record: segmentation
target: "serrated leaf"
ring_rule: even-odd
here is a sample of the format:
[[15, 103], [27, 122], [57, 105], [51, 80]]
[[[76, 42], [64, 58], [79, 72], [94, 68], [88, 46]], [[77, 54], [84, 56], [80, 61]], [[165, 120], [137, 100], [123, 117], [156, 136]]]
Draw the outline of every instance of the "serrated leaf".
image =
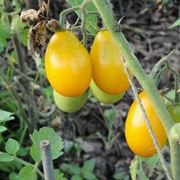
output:
[[[90, 34], [94, 35], [97, 33], [97, 29], [96, 31], [95, 27], [97, 24], [97, 16], [95, 15], [88, 15], [86, 21], [86, 27], [89, 32], [90, 32]], [[73, 7], [80, 5], [83, 1], [84, 0], [66, 0], [68, 4], [72, 6]], [[88, 4], [86, 10], [87, 14], [89, 12], [97, 12], [97, 11], [93, 3], [92, 2]], [[79, 11], [75, 11], [77, 15], [81, 18], [82, 18], [82, 13]]]
[[0, 126], [0, 133], [1, 133], [7, 130], [7, 128], [3, 126]]
[[11, 154], [0, 152], [0, 162], [8, 162], [13, 161], [13, 156], [9, 155]]
[[85, 162], [82, 169], [83, 173], [86, 174], [88, 172], [92, 172], [94, 170], [96, 161], [95, 159], [91, 159], [86, 161]]
[[135, 157], [131, 162], [130, 168], [130, 172], [132, 180], [136, 180], [137, 172], [138, 172], [138, 168], [139, 164], [137, 156], [135, 156]]
[[20, 170], [19, 175], [19, 180], [37, 180], [37, 176], [36, 172], [33, 167], [34, 166], [31, 166], [29, 165], [24, 167]]
[[2, 123], [8, 121], [15, 119], [14, 118], [12, 115], [13, 115], [13, 113], [1, 110], [0, 111], [0, 123]]
[[40, 141], [43, 140], [48, 140], [50, 142], [52, 158], [53, 160], [56, 159], [64, 153], [62, 151], [64, 146], [63, 143], [63, 142], [61, 138], [52, 128], [44, 127], [45, 128], [41, 128], [39, 131], [35, 130], [31, 136], [31, 141], [32, 139], [33, 144], [30, 149], [30, 153], [33, 159], [37, 162], [41, 160], [40, 145]]
[[172, 25], [172, 26], [169, 27], [171, 28], [175, 27], [180, 26], [180, 18], [176, 20]]
[[55, 169], [54, 172], [54, 179], [57, 180], [67, 180], [65, 176], [64, 178], [64, 174], [58, 169]]
[[19, 144], [16, 140], [9, 138], [5, 145], [5, 148], [6, 152], [7, 152], [12, 155], [15, 155], [19, 149], [20, 148]]

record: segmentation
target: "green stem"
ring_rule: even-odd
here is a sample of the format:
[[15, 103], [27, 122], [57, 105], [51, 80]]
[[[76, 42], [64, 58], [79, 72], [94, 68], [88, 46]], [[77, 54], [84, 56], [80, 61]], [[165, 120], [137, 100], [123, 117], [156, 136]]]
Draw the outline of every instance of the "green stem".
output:
[[149, 75], [147, 75], [141, 66], [138, 60], [133, 53], [126, 39], [122, 33], [121, 32], [117, 32], [117, 23], [114, 18], [112, 8], [106, 0], [92, 0], [101, 16], [103, 21], [107, 28], [109, 30], [116, 41], [125, 59], [129, 69], [133, 73], [144, 89], [148, 94], [153, 104], [155, 109], [161, 120], [162, 124], [163, 124], [167, 134], [168, 134], [170, 129], [174, 123], [173, 122], [164, 104], [161, 100], [161, 97], [156, 87], [154, 79]]
[[170, 137], [169, 135], [170, 139], [169, 137], [170, 146], [171, 152], [170, 150], [171, 156], [171, 163], [172, 175], [174, 180], [178, 180], [180, 176], [180, 170], [179, 166], [180, 158], [180, 123], [175, 124], [171, 129], [170, 132]]
[[65, 28], [65, 23], [64, 19], [65, 21], [65, 16], [69, 13], [80, 9], [80, 6], [77, 6], [63, 10], [60, 14], [60, 16], [59, 23], [60, 21], [60, 26], [62, 29]]
[[169, 57], [176, 51], [174, 50], [172, 51], [166, 56], [160, 59], [153, 68], [150, 74], [151, 74], [154, 78], [158, 70], [159, 71], [160, 70], [162, 65], [163, 65], [167, 62], [169, 62], [167, 61], [171, 59]]
[[36, 172], [44, 179], [44, 175], [37, 167], [37, 165], [32, 164], [26, 161], [24, 161], [24, 160], [14, 156], [14, 160], [17, 162], [26, 166], [33, 166]]

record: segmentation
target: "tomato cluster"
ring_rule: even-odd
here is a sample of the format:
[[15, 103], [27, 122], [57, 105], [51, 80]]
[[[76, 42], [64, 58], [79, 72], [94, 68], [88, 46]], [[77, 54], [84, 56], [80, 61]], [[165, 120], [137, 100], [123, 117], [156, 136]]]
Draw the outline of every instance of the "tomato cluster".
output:
[[66, 112], [73, 112], [79, 110], [83, 106], [87, 99], [89, 90], [88, 92], [89, 87], [96, 98], [100, 101], [104, 103], [108, 104], [116, 102], [121, 99], [125, 92], [129, 87], [129, 83], [123, 67], [123, 60], [120, 52], [118, 46], [109, 31], [100, 31], [96, 36], [92, 45], [90, 55], [88, 52], [78, 39], [72, 32], [66, 31], [62, 31], [60, 32], [56, 32], [49, 41], [45, 56], [45, 66], [47, 77], [53, 89], [54, 98], [55, 102], [60, 109]]
[[[90, 55], [88, 52], [78, 39], [72, 32], [67, 31], [57, 32], [51, 38], [46, 51], [45, 58], [45, 66], [47, 77], [53, 89], [54, 100], [59, 109], [65, 112], [74, 112], [80, 109], [85, 103], [88, 97], [89, 89], [95, 97], [101, 102], [107, 104], [115, 103], [122, 98], [124, 94], [130, 86], [128, 79], [124, 70], [123, 58], [120, 50], [110, 32], [106, 31], [100, 31], [95, 38], [91, 48]], [[135, 154], [146, 157], [152, 156], [157, 153], [149, 132], [144, 120], [143, 115], [136, 101], [134, 101], [129, 110], [125, 126], [125, 137], [130, 148]], [[166, 144], [167, 136], [165, 130], [150, 100], [147, 94], [144, 91], [139, 94], [139, 97], [145, 110], [160, 147], [162, 147]]]

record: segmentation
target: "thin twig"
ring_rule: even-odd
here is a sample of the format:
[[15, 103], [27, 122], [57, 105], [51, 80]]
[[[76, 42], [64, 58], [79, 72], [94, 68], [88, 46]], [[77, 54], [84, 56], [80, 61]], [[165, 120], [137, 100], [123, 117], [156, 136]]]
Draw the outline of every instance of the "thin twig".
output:
[[175, 51], [176, 50], [172, 50], [168, 55], [160, 59], [153, 68], [150, 74], [151, 74], [154, 78], [157, 72], [161, 67], [163, 65], [169, 60], [171, 59], [169, 58]]

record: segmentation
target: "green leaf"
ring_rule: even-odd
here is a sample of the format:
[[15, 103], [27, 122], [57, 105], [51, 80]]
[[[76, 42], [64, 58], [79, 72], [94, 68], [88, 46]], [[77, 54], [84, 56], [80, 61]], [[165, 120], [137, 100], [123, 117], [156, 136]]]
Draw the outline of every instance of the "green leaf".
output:
[[14, 15], [12, 18], [10, 30], [12, 31], [10, 32], [17, 33], [21, 33], [22, 31], [25, 27], [26, 26], [25, 23], [22, 22], [19, 15]]
[[116, 172], [113, 176], [115, 180], [129, 180], [129, 177], [127, 173], [125, 172]]
[[132, 180], [136, 180], [136, 178], [138, 170], [139, 162], [138, 163], [138, 158], [136, 155], [135, 157], [131, 162], [130, 168], [130, 172]]
[[19, 177], [17, 173], [15, 172], [11, 172], [9, 175], [9, 180], [19, 180]]
[[7, 130], [7, 128], [3, 126], [0, 126], [0, 133], [1, 133]]
[[27, 47], [28, 45], [28, 29], [27, 28], [23, 28], [20, 34], [18, 34], [19, 39], [23, 45]]
[[33, 167], [34, 166], [31, 166], [29, 165], [24, 167], [20, 170], [19, 175], [19, 180], [37, 180], [37, 176], [36, 172]]
[[74, 164], [68, 164], [64, 163], [61, 165], [61, 169], [66, 172], [72, 175], [79, 175], [81, 172], [81, 168], [78, 166]]
[[176, 20], [170, 27], [170, 28], [174, 28], [175, 27], [180, 26], [180, 18]]
[[[86, 21], [86, 27], [89, 32], [90, 32], [90, 34], [94, 35], [98, 32], [97, 31], [95, 28], [97, 24], [97, 16], [95, 15], [88, 15]], [[66, 0], [68, 4], [72, 6], [72, 7], [80, 5], [83, 1], [84, 0]], [[89, 12], [97, 12], [97, 10], [92, 2], [88, 4], [86, 10], [87, 14]], [[76, 13], [81, 19], [82, 17], [82, 13], [80, 11], [76, 11]]]
[[96, 180], [97, 179], [95, 175], [91, 172], [87, 172], [85, 175], [83, 172], [83, 177], [88, 180]]
[[110, 123], [114, 122], [114, 121], [116, 117], [116, 112], [113, 108], [111, 109], [107, 109], [104, 111], [104, 115], [107, 119], [109, 123], [110, 121]]
[[67, 180], [65, 176], [64, 178], [64, 174], [58, 169], [55, 169], [54, 172], [54, 179], [57, 180]]
[[15, 155], [19, 149], [20, 148], [19, 144], [16, 140], [9, 138], [5, 145], [5, 148], [6, 152], [7, 152], [12, 155]]
[[13, 161], [13, 156], [10, 155], [10, 154], [2, 152], [0, 152], [0, 162], [8, 162]]
[[157, 155], [154, 156], [149, 158], [141, 158], [148, 166], [152, 168], [156, 167], [158, 162], [159, 162], [159, 156]]
[[40, 145], [40, 141], [43, 140], [48, 140], [50, 142], [52, 158], [53, 160], [56, 159], [62, 155], [63, 153], [62, 151], [64, 146], [63, 142], [61, 138], [52, 128], [44, 127], [45, 128], [41, 128], [39, 131], [35, 130], [31, 136], [31, 141], [32, 139], [33, 144], [30, 149], [30, 153], [33, 159], [37, 162], [41, 160]]
[[83, 180], [83, 178], [82, 177], [78, 175], [75, 175], [71, 177], [71, 180]]
[[0, 44], [4, 46], [4, 48], [7, 44], [7, 39], [10, 38], [10, 33], [8, 24], [6, 24], [0, 23]]
[[82, 170], [84, 175], [85, 174], [88, 172], [92, 172], [94, 170], [96, 161], [95, 159], [89, 159], [91, 160], [87, 160], [84, 164]]
[[0, 123], [2, 123], [8, 121], [15, 119], [14, 118], [12, 115], [13, 115], [13, 113], [1, 110], [0, 111]]

